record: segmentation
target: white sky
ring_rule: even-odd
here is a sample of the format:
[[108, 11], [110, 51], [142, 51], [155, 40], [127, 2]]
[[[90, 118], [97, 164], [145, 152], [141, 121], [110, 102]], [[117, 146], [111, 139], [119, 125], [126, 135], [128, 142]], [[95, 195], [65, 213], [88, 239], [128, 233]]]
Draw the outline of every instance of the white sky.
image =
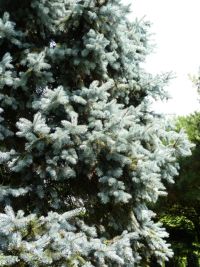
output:
[[197, 74], [200, 66], [200, 0], [133, 0], [122, 0], [123, 3], [131, 3], [133, 13], [130, 17], [135, 16], [139, 18], [144, 17], [152, 23], [151, 32], [156, 34], [151, 37], [156, 45], [155, 53], [148, 57], [145, 65], [147, 70], [152, 73], [159, 73], [165, 71], [172, 71], [176, 73], [176, 77], [170, 84], [167, 89], [172, 98], [166, 103], [156, 103], [154, 107], [156, 111], [170, 114], [185, 115], [195, 111], [196, 110], [200, 111], [200, 104], [198, 100], [200, 97], [188, 77], [188, 74]]

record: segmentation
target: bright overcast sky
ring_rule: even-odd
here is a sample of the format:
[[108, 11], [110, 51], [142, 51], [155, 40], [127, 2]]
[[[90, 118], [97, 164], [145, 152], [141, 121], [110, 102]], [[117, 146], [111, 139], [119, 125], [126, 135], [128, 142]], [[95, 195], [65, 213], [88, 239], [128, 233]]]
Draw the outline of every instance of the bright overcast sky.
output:
[[140, 18], [144, 17], [152, 23], [151, 32], [156, 34], [152, 37], [155, 44], [156, 44], [155, 53], [148, 57], [145, 65], [147, 70], [152, 73], [159, 73], [165, 71], [172, 71], [176, 73], [176, 78], [172, 81], [168, 87], [168, 91], [172, 98], [166, 103], [155, 103], [155, 110], [158, 111], [170, 114], [185, 115], [193, 112], [196, 110], [200, 111], [200, 104], [196, 98], [200, 98], [188, 77], [188, 74], [197, 74], [199, 69], [200, 63], [200, 0], [128, 0], [122, 0], [123, 3], [132, 3], [132, 8], [133, 13], [130, 17], [136, 17]]

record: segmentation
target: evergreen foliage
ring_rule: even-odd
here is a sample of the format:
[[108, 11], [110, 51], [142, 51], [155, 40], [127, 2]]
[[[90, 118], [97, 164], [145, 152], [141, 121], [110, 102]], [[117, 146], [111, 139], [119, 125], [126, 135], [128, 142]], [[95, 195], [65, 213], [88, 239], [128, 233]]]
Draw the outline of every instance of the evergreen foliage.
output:
[[190, 157], [180, 159], [180, 171], [179, 176], [176, 177], [176, 183], [172, 186], [168, 186], [168, 197], [158, 202], [157, 209], [160, 220], [167, 229], [170, 234], [170, 239], [174, 253], [174, 257], [171, 261], [169, 266], [179, 267], [180, 266], [199, 266], [200, 262], [200, 228], [199, 224], [200, 216], [200, 183], [199, 179], [200, 175], [199, 163], [200, 159], [200, 114], [196, 112], [187, 116], [178, 117], [177, 122], [177, 132], [182, 128], [186, 131], [190, 140], [195, 144]]
[[151, 112], [151, 99], [165, 98], [166, 94], [164, 88], [169, 78], [168, 74], [153, 76], [145, 72], [141, 66], [151, 49], [148, 40], [149, 23], [144, 21], [129, 22], [127, 16], [129, 8], [123, 5], [117, 0], [21, 0], [1, 0], [0, 5], [0, 103], [0, 139], [1, 189], [0, 208], [0, 266], [52, 266], [56, 267], [87, 266], [148, 266], [152, 257], [161, 264], [174, 254], [165, 239], [167, 233], [160, 223], [154, 223], [154, 214], [148, 207], [150, 203], [155, 203], [160, 195], [166, 195], [165, 183], [172, 182], [178, 168], [177, 157], [190, 155], [190, 144], [182, 130], [178, 134], [171, 122]]

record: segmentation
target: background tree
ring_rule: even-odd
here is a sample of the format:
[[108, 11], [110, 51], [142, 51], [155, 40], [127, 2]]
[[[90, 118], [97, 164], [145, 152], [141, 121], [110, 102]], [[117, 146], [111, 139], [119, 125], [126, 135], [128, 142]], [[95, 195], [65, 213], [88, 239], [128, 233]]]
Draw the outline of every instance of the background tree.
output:
[[140, 67], [151, 47], [148, 43], [148, 33], [149, 23], [143, 21], [130, 23], [127, 19], [128, 7], [121, 5], [119, 0], [100, 1], [92, 0], [31, 0], [27, 1], [3, 0], [0, 3], [0, 51], [1, 60], [0, 64], [1, 138], [2, 142], [0, 156], [1, 169], [0, 266], [85, 266], [148, 266], [152, 258], [161, 264], [171, 256], [172, 252], [165, 240], [167, 234], [160, 223], [155, 223], [153, 219], [155, 215], [149, 208], [149, 203], [155, 203], [160, 195], [165, 194], [165, 183], [173, 181], [173, 177], [177, 174], [177, 157], [190, 154], [190, 145], [184, 133], [175, 131], [173, 125], [151, 111], [150, 99], [165, 98], [164, 87], [169, 78], [168, 74], [154, 77], [146, 72]]
[[195, 146], [192, 151], [192, 155], [189, 157], [180, 159], [180, 172], [178, 177], [176, 177], [176, 183], [172, 186], [168, 186], [168, 197], [160, 201], [157, 206], [157, 210], [159, 214], [159, 218], [164, 224], [170, 234], [170, 242], [172, 245], [175, 254], [172, 260], [170, 261], [169, 266], [179, 267], [180, 266], [200, 266], [200, 178], [200, 170], [199, 166], [200, 158], [200, 113], [196, 112], [195, 113], [187, 116], [179, 117], [177, 121], [177, 128], [178, 132], [182, 127], [186, 131], [191, 141]]

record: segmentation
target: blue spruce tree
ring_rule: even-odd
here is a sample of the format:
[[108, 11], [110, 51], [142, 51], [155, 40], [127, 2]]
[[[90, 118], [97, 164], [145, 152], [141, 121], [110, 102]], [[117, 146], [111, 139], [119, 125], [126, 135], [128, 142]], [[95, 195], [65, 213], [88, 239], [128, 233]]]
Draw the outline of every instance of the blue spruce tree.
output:
[[141, 64], [151, 49], [148, 40], [149, 23], [142, 21], [129, 22], [127, 18], [129, 8], [121, 4], [119, 0], [1, 0], [0, 5], [0, 170], [0, 266], [31, 267], [41, 267], [45, 266], [60, 267], [80, 266], [85, 267], [97, 266], [102, 267], [131, 267], [148, 266], [153, 257], [161, 264], [174, 254], [166, 241], [167, 233], [161, 224], [153, 222], [155, 214], [149, 209], [149, 204], [155, 203], [160, 195], [166, 194], [165, 189], [166, 182], [173, 182], [173, 178], [177, 173], [177, 157], [190, 154], [190, 145], [184, 133], [177, 133], [170, 122], [152, 112], [151, 107], [151, 99], [164, 98], [166, 94], [164, 88], [169, 78], [168, 74], [154, 77], [143, 70]]

